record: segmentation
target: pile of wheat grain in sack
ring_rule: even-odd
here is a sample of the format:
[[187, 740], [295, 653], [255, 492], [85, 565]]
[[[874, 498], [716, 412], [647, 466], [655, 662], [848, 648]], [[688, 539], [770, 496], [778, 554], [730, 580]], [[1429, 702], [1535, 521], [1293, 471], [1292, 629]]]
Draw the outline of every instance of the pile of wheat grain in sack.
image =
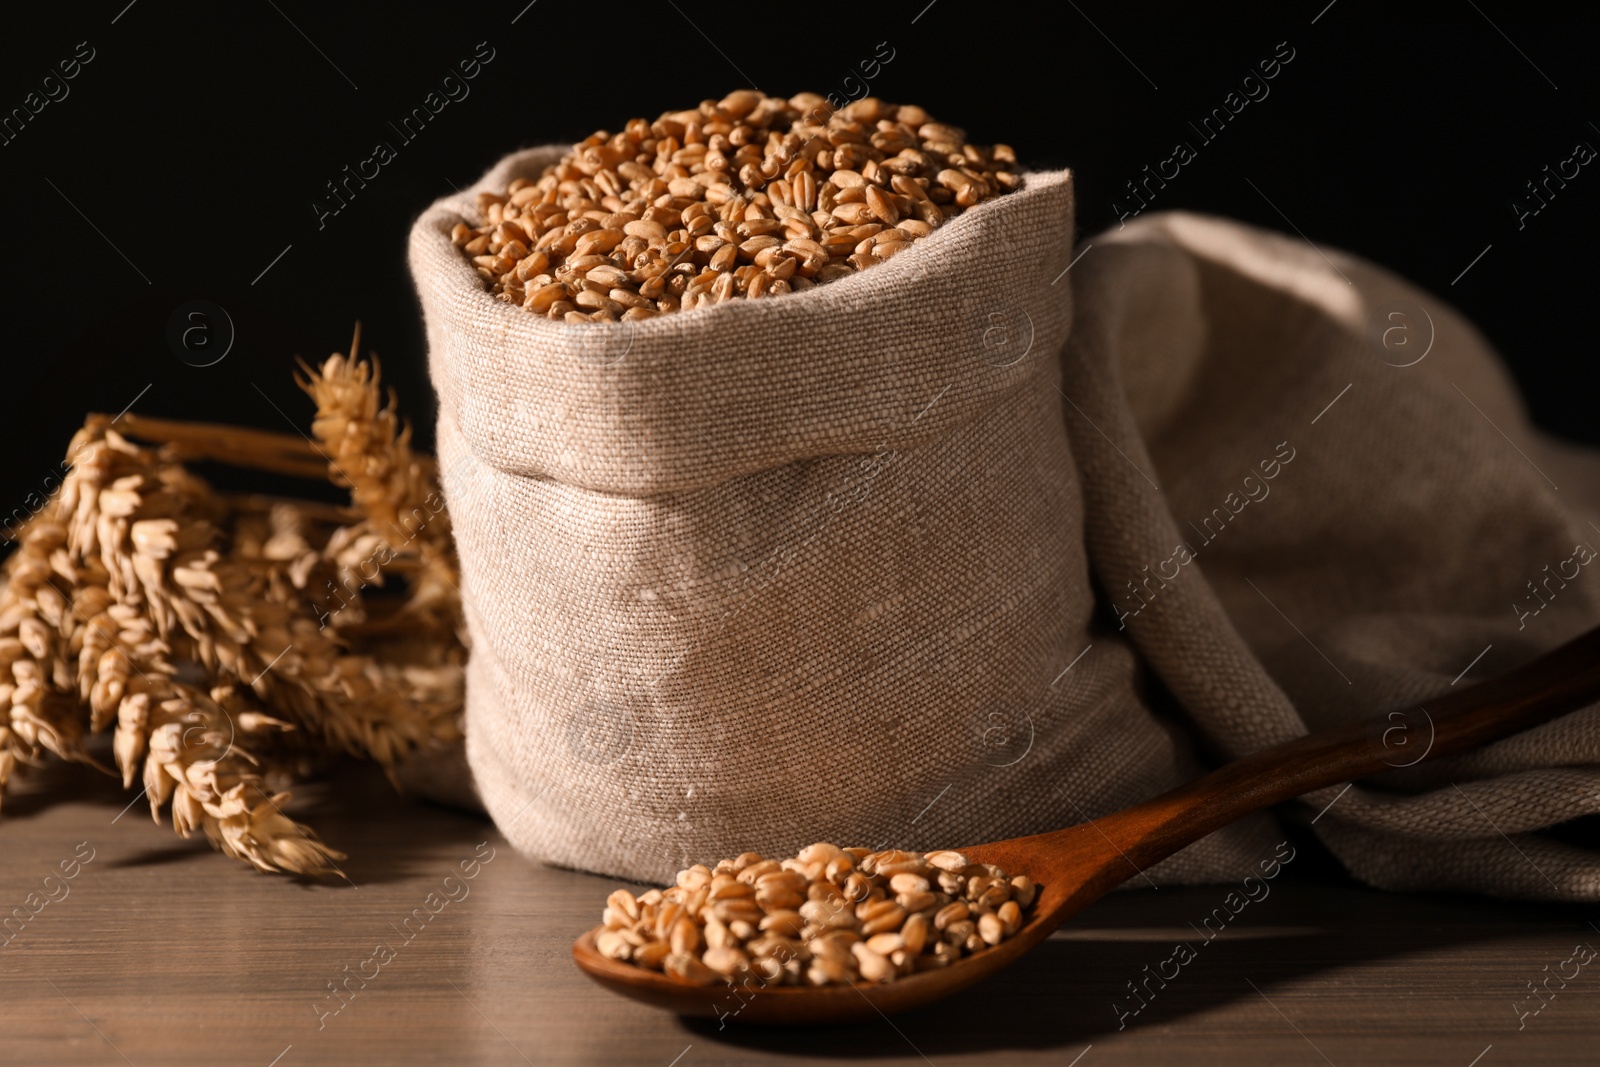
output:
[[[817, 99], [738, 94], [566, 147], [510, 155], [465, 193], [438, 201], [413, 226], [410, 258], [426, 318], [444, 486], [461, 555], [463, 602], [474, 651], [468, 668], [467, 751], [479, 795], [511, 842], [539, 860], [651, 882], [730, 849], [782, 854], [819, 839], [926, 849], [1051, 830], [1134, 803], [1197, 773], [1195, 742], [1235, 755], [1444, 687], [1445, 625], [1416, 640], [1433, 655], [1397, 663], [1401, 646], [1380, 625], [1380, 660], [1329, 695], [1264, 613], [1235, 594], [1236, 551], [1265, 562], [1268, 577], [1334, 566], [1344, 528], [1376, 559], [1365, 525], [1313, 524], [1319, 507], [1354, 507], [1358, 487], [1337, 480], [1334, 460], [1362, 431], [1308, 455], [1299, 404], [1334, 366], [1372, 356], [1369, 303], [1414, 291], [1342, 257], [1361, 280], [1326, 307], [1313, 298], [1328, 281], [1274, 238], [1233, 224], [1158, 217], [1073, 249], [1071, 172], [1022, 170], [1006, 146], [979, 147], [919, 109], [863, 100], [837, 113]], [[1541, 890], [1504, 868], [1451, 862], [1456, 839], [1488, 832], [1442, 818], [1439, 792], [1401, 770], [1392, 786], [1419, 798], [1354, 789], [1316, 827], [1354, 871], [1381, 884], [1472, 885], [1535, 895]], [[1225, 879], [1270, 851], [1275, 829], [1264, 815], [1217, 833], [1146, 874], [1156, 882]], [[1481, 618], [1426, 598], [1403, 608], [1450, 614], [1461, 644], [1492, 642], [1499, 623], [1481, 573], [1436, 577], [1425, 593], [1482, 600]], [[1482, 343], [1441, 307], [1434, 365], [1478, 368], [1479, 402], [1506, 405], [1508, 393]], [[1175, 530], [1213, 492], [1231, 522], [1211, 542]], [[1344, 616], [1345, 594], [1310, 582], [1289, 605], [1314, 592], [1357, 647], [1372, 618]], [[1485, 764], [1480, 775], [1553, 774], [1548, 746]], [[1403, 413], [1439, 404], [1441, 394], [1397, 379], [1384, 399]], [[1526, 805], [1512, 832], [1551, 825], [1582, 804]], [[1185, 247], [1176, 232], [1202, 247], [1264, 249], [1268, 266]], [[1567, 520], [1547, 501], [1520, 521], [1524, 536]], [[1182, 721], [1150, 709], [1157, 681], [1183, 704]], [[1420, 535], [1407, 527], [1386, 562], [1403, 571]], [[1219, 404], [1202, 392], [1225, 378], [1248, 404]], [[1262, 495], [1223, 472], [1276, 493], [1237, 513], [1224, 501]], [[1572, 634], [1554, 615], [1533, 650]], [[1390, 518], [1427, 507], [1426, 497], [1392, 505]], [[1359, 501], [1404, 489], [1364, 484]], [[1593, 604], [1572, 596], [1571, 619]]]

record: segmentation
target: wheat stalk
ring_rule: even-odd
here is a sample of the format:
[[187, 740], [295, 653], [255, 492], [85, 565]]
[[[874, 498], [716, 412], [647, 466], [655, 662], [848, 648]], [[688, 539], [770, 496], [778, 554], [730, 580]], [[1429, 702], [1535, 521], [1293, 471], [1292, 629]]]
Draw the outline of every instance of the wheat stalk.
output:
[[[328, 752], [344, 751], [374, 760], [387, 769], [419, 749], [458, 740], [464, 658], [455, 559], [431, 461], [414, 453], [392, 396], [384, 403], [377, 364], [358, 357], [359, 328], [349, 356], [335, 354], [316, 369], [303, 365], [298, 381], [317, 403], [316, 442], [261, 431], [124, 416], [90, 415], [68, 449], [70, 469], [56, 498], [23, 529], [0, 595], [0, 793], [18, 764], [36, 764], [49, 756], [91, 763], [90, 739], [115, 725], [111, 754], [126, 788], [140, 780], [155, 818], [166, 805], [180, 835], [202, 830], [218, 849], [264, 870], [324, 876], [342, 856], [280, 810], [289, 795], [279, 789]], [[350, 508], [217, 493], [182, 464], [200, 457], [329, 480], [351, 491]]]

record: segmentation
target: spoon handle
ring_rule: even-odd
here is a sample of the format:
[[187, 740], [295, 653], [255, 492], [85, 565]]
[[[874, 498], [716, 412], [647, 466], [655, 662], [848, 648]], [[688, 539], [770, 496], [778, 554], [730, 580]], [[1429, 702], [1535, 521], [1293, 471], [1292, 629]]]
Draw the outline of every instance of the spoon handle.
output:
[[1097, 821], [1098, 828], [1140, 869], [1247, 814], [1328, 786], [1463, 751], [1526, 730], [1600, 699], [1600, 631], [1599, 627], [1507, 673], [1409, 709], [1337, 729], [1311, 734], [1242, 758], [1153, 799]]

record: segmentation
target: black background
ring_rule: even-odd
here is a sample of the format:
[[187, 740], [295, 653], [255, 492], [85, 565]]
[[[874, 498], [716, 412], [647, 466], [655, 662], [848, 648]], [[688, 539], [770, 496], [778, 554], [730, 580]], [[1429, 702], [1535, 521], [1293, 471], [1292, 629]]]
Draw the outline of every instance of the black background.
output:
[[[1402, 14], [1367, 0], [1260, 5], [974, 4], [969, 0], [876, 4], [580, 4], [566, 0], [450, 5], [244, 0], [229, 5], [116, 0], [7, 15], [0, 46], [0, 110], [10, 111], [85, 40], [95, 57], [0, 153], [0, 200], [7, 208], [4, 275], [6, 379], [14, 406], [5, 418], [0, 513], [44, 486], [85, 410], [118, 412], [136, 398], [140, 413], [288, 428], [308, 424], [311, 407], [290, 380], [295, 355], [315, 359], [345, 347], [357, 318], [427, 447], [432, 415], [420, 319], [404, 258], [408, 224], [431, 200], [473, 180], [502, 154], [524, 145], [565, 141], [754, 82], [767, 92], [851, 92], [860, 61], [894, 49], [870, 88], [888, 101], [919, 103], [982, 143], [1011, 142], [1026, 161], [1078, 170], [1081, 235], [1112, 225], [1120, 187], [1186, 139], [1200, 151], [1150, 206], [1223, 214], [1357, 252], [1394, 269], [1464, 310], [1503, 352], [1540, 426], [1571, 439], [1600, 442], [1591, 403], [1600, 375], [1589, 344], [1600, 164], [1588, 166], [1520, 230], [1511, 206], [1524, 184], [1584, 141], [1599, 146], [1593, 11], [1481, 0]], [[237, 329], [232, 351], [211, 367], [187, 366], [165, 340], [173, 310], [195, 298], [223, 306]], [[1282, 41], [1295, 57], [1213, 142], [1202, 147], [1186, 125], [1218, 105]], [[387, 127], [416, 106], [483, 41], [495, 58], [409, 145]], [[399, 156], [320, 229], [311, 201], [383, 139]]]

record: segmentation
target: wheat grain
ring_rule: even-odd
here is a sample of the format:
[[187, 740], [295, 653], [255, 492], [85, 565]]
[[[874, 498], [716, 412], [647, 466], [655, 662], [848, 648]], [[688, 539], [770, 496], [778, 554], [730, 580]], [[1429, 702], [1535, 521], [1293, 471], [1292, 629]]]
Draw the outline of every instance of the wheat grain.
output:
[[886, 982], [923, 970], [942, 967], [968, 953], [982, 951], [1017, 933], [1037, 887], [1024, 876], [1010, 877], [993, 865], [974, 864], [958, 852], [874, 851], [817, 843], [780, 862], [750, 852], [710, 867], [695, 865], [678, 872], [674, 886], [634, 896], [623, 889], [610, 895], [594, 937], [601, 954], [697, 984], [755, 979], [770, 983], [825, 985], [857, 981]]
[[631, 119], [618, 134], [594, 133], [533, 181], [517, 179], [504, 191], [478, 194], [476, 224], [458, 223], [450, 235], [497, 297], [557, 321], [584, 322], [635, 319], [738, 299], [758, 299], [833, 281], [887, 260], [961, 211], [1021, 185], [1014, 152], [1006, 145], [983, 147], [967, 144], [962, 129], [930, 121], [924, 109], [867, 97], [837, 110], [809, 92], [784, 100], [743, 89], [690, 110], [665, 112], [653, 122]]

